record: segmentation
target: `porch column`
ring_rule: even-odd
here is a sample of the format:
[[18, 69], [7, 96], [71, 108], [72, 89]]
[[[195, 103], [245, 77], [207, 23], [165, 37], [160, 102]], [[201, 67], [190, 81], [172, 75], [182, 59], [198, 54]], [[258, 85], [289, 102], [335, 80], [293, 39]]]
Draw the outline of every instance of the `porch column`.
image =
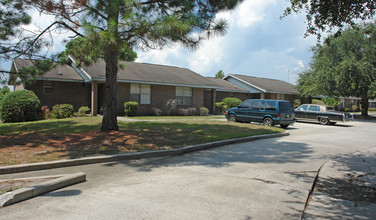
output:
[[93, 81], [92, 83], [91, 92], [91, 115], [93, 116], [97, 116], [98, 100], [98, 83], [97, 81]]
[[261, 99], [265, 99], [265, 93], [263, 91], [261, 94]]
[[216, 113], [216, 108], [215, 104], [216, 100], [216, 89], [212, 89], [211, 91], [211, 95], [212, 101], [211, 99], [212, 108], [211, 110], [213, 115], [214, 114]]

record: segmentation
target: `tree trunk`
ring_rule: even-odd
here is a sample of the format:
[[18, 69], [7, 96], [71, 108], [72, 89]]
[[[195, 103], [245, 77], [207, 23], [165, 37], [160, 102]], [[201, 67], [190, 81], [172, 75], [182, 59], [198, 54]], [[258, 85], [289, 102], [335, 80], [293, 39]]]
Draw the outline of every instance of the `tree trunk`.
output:
[[369, 106], [368, 97], [362, 97], [361, 102], [362, 109], [361, 114], [361, 115], [367, 117], [368, 115], [368, 108]]
[[117, 123], [116, 104], [117, 83], [118, 59], [118, 47], [114, 44], [113, 47], [107, 49], [106, 56], [105, 54], [106, 70], [105, 93], [104, 97], [105, 97], [104, 101], [103, 116], [102, 125], [100, 129], [102, 131], [107, 131], [120, 130]]

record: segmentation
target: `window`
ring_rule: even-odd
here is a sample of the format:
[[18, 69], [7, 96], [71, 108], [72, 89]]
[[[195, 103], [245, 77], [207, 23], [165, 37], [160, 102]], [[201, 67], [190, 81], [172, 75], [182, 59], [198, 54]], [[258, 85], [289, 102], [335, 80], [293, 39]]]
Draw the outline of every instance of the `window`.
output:
[[251, 100], [246, 100], [238, 106], [241, 108], [250, 108], [251, 104]]
[[320, 111], [320, 107], [318, 106], [310, 106], [308, 110], [311, 111]]
[[277, 99], [280, 100], [285, 100], [285, 94], [277, 94]]
[[306, 111], [308, 109], [308, 105], [303, 105], [299, 107], [298, 110], [302, 111]]
[[151, 102], [151, 87], [150, 85], [138, 84], [131, 84], [130, 101], [134, 101], [139, 103], [140, 104], [150, 104]]
[[179, 105], [192, 105], [192, 88], [188, 87], [176, 87], [176, 104]]
[[265, 110], [275, 111], [276, 109], [276, 101], [265, 101]]
[[53, 82], [51, 81], [46, 80], [44, 81], [44, 85], [43, 89], [44, 93], [52, 93], [53, 89]]
[[253, 100], [251, 106], [252, 109], [257, 110], [264, 110], [264, 105], [265, 101], [257, 100]]

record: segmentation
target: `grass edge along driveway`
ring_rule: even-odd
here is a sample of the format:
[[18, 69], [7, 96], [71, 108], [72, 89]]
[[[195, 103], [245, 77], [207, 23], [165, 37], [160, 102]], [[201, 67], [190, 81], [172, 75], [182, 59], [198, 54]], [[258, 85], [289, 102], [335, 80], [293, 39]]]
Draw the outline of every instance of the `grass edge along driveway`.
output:
[[137, 152], [154, 150], [175, 149], [187, 146], [221, 140], [257, 135], [284, 132], [283, 129], [275, 127], [268, 127], [246, 123], [231, 123], [224, 121], [213, 120], [211, 117], [203, 116], [202, 117], [188, 118], [184, 117], [171, 120], [161, 120], [157, 116], [155, 121], [138, 121], [132, 122], [118, 121], [120, 131], [99, 132], [102, 117], [87, 117], [19, 123], [5, 124], [0, 124], [0, 166], [68, 159], [79, 158], [90, 156], [106, 155], [129, 152]]

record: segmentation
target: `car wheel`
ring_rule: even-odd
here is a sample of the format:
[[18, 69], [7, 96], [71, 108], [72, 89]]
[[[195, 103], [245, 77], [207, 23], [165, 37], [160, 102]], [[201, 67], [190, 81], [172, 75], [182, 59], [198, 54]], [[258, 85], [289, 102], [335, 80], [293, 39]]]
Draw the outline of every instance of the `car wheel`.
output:
[[274, 123], [272, 119], [268, 117], [266, 117], [263, 121], [263, 125], [268, 126], [273, 126]]
[[290, 125], [288, 124], [281, 124], [280, 127], [282, 128], [286, 128]]
[[329, 120], [326, 118], [319, 118], [319, 123], [323, 125], [325, 125], [329, 124]]
[[230, 114], [228, 117], [228, 121], [231, 122], [236, 122], [237, 120], [236, 121], [236, 116], [234, 114]]

